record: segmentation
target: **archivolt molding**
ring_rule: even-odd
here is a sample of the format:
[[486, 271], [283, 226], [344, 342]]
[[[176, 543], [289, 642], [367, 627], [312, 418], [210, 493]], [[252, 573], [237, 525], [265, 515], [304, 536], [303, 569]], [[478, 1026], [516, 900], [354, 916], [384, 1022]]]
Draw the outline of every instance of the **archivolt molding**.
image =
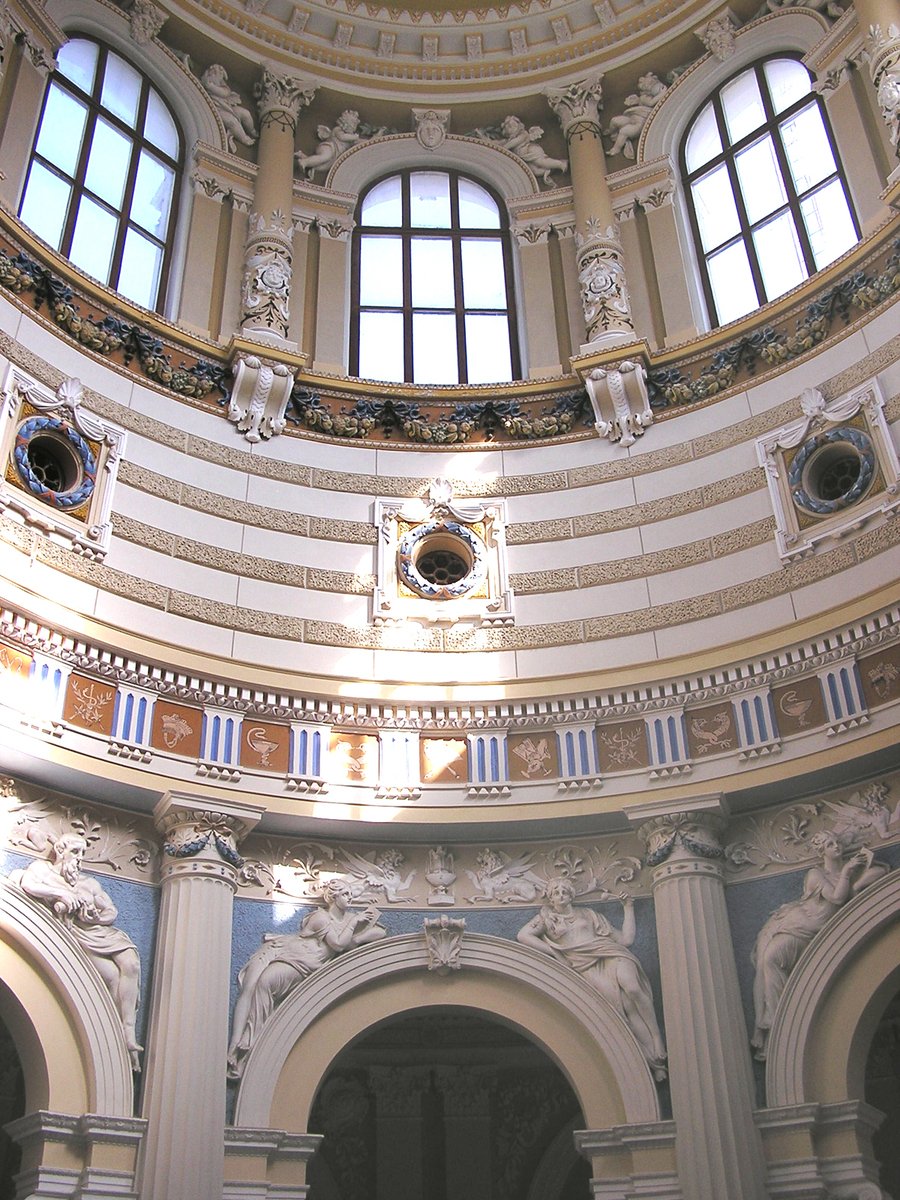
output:
[[[824, 1029], [823, 1010], [839, 976], [852, 968], [853, 957], [866, 945], [893, 927], [895, 937], [900, 930], [900, 872], [894, 871], [841, 909], [821, 935], [813, 940], [790, 977], [780, 1002], [770, 1036], [767, 1060], [766, 1087], [768, 1107], [795, 1105], [832, 1098], [809, 1095], [810, 1055], [816, 1053], [810, 1042], [814, 1031]], [[856, 1029], [834, 1027], [829, 1038], [829, 1050], [840, 1068], [846, 1073]], [[867, 975], [858, 977], [856, 984], [860, 994], [860, 1012], [884, 980]]]
[[[477, 977], [485, 974], [503, 977], [557, 1010], [561, 1025], [573, 1025], [588, 1037], [609, 1065], [627, 1124], [660, 1120], [658, 1100], [645, 1058], [629, 1029], [608, 1003], [582, 979], [538, 951], [488, 935], [466, 934], [463, 940], [460, 971], [454, 973], [438, 1003], [477, 1005], [485, 1012], [492, 1012], [483, 991], [478, 989]], [[318, 971], [283, 1003], [269, 1019], [247, 1061], [236, 1104], [234, 1125], [267, 1128], [279, 1078], [294, 1046], [321, 1014], [380, 982], [412, 972], [423, 973], [426, 965], [425, 944], [420, 935], [402, 935], [347, 953]], [[579, 1096], [587, 1122], [609, 1116], [589, 1111], [584, 1101], [594, 1085], [590, 1078], [597, 1066], [583, 1061], [558, 1061]], [[553, 1029], [549, 1026], [541, 1031], [541, 1044], [553, 1054]], [[364, 1030], [341, 1027], [344, 1044]], [[474, 977], [474, 990], [466, 989], [466, 979]]]
[[95, 968], [81, 949], [65, 932], [57, 919], [5, 881], [0, 881], [0, 935], [14, 943], [50, 983], [69, 1022], [78, 1031], [81, 1053], [79, 1061], [69, 1061], [58, 1044], [47, 1044], [41, 1035], [42, 1017], [41, 1004], [32, 1003], [27, 995], [17, 997], [31, 1017], [44, 1055], [49, 1082], [49, 1106], [57, 1107], [53, 1097], [65, 1086], [62, 1081], [84, 1075], [89, 1083], [88, 1110], [102, 1117], [110, 1116], [131, 1117], [133, 1101], [133, 1076], [120, 1020], [109, 992]]

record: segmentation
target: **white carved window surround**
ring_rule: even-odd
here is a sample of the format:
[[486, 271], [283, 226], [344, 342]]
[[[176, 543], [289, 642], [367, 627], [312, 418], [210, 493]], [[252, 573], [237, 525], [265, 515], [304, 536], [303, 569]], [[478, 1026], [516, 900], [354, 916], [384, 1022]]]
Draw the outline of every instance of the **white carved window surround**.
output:
[[877, 380], [873, 379], [829, 403], [818, 389], [807, 389], [800, 398], [802, 417], [757, 441], [758, 459], [764, 468], [776, 518], [776, 541], [780, 556], [786, 561], [803, 556], [846, 536], [855, 529], [884, 520], [900, 506], [900, 466], [884, 413], [884, 401]]

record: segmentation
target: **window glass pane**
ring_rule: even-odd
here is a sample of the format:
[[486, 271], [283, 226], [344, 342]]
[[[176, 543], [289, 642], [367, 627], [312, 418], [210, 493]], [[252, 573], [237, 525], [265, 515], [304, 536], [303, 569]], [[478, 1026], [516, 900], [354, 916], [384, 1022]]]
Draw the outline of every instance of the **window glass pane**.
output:
[[360, 316], [359, 337], [359, 377], [402, 383], [404, 376], [403, 331], [403, 316], [398, 313], [362, 312]]
[[411, 242], [412, 303], [414, 307], [431, 307], [454, 308], [455, 302], [452, 244], [449, 239], [436, 239], [414, 238]]
[[770, 136], [766, 136], [735, 156], [735, 160], [743, 197], [749, 220], [754, 223], [786, 204], [787, 198], [781, 174], [775, 155], [774, 145]]
[[173, 118], [159, 95], [152, 88], [149, 93], [144, 128], [144, 136], [164, 153], [177, 159], [179, 151], [179, 137]]
[[707, 265], [720, 325], [734, 320], [758, 308], [758, 300], [745, 248], [742, 242], [737, 242], [709, 258]]
[[134, 229], [128, 229], [126, 236], [117, 290], [133, 301], [147, 308], [151, 308], [156, 304], [162, 261], [162, 249]]
[[116, 208], [120, 210], [131, 156], [132, 140], [102, 118], [98, 118], [95, 125], [85, 178], [86, 187]]
[[461, 227], [469, 229], [500, 228], [501, 222], [496, 202], [484, 188], [468, 179], [460, 178], [458, 182], [460, 222]]
[[401, 179], [398, 175], [378, 184], [369, 191], [361, 206], [361, 223], [365, 225], [399, 227], [402, 221]]
[[410, 177], [410, 218], [412, 227], [427, 228], [449, 228], [451, 220], [449, 178], [446, 174], [435, 172], [413, 172]]
[[54, 83], [49, 89], [36, 147], [37, 152], [71, 176], [75, 174], [80, 153], [88, 109], [85, 105]]
[[468, 383], [479, 384], [511, 381], [512, 377], [508, 321], [505, 315], [468, 314], [465, 319], [467, 368]]
[[99, 50], [96, 43], [82, 39], [72, 39], [61, 47], [57, 54], [57, 70], [85, 92], [92, 93]]
[[721, 96], [729, 138], [733, 144], [766, 122], [765, 115], [755, 72], [751, 70], [738, 76], [722, 89]]
[[842, 185], [837, 179], [801, 201], [801, 211], [810, 240], [817, 269], [825, 267], [857, 242], [857, 235]]
[[809, 74], [802, 64], [795, 60], [779, 59], [766, 62], [763, 68], [775, 112], [780, 113], [811, 91], [811, 82]]
[[364, 236], [360, 243], [360, 304], [368, 306], [390, 306], [399, 307], [403, 305], [402, 240], [398, 237]]
[[116, 216], [84, 195], [79, 204], [76, 226], [69, 257], [73, 264], [104, 283], [108, 282], [111, 259], [118, 225]]
[[101, 104], [127, 124], [134, 128], [141, 87], [141, 77], [136, 70], [115, 54], [109, 51], [101, 91]]
[[798, 193], [802, 193], [832, 174], [836, 168], [828, 136], [817, 105], [815, 102], [802, 110], [780, 127], [794, 183]]
[[767, 299], [773, 300], [800, 283], [807, 277], [807, 273], [793, 219], [789, 213], [785, 213], [757, 229], [753, 235], [765, 288]]
[[141, 151], [130, 213], [132, 219], [158, 238], [163, 239], [166, 233], [175, 177], [172, 170], [146, 151]]
[[463, 296], [465, 308], [483, 308], [506, 309], [507, 298], [503, 265], [502, 244], [499, 239], [471, 239], [462, 241]]
[[413, 380], [418, 383], [454, 384], [459, 382], [456, 331], [456, 320], [454, 314], [415, 313], [413, 317]]
[[687, 139], [685, 151], [686, 169], [690, 172], [698, 169], [721, 152], [722, 148], [720, 136], [713, 106], [710, 102], [701, 112], [692, 127]]
[[739, 228], [739, 220], [727, 168], [721, 165], [692, 184], [691, 188], [703, 249], [707, 250], [721, 244], [735, 234]]
[[72, 186], [38, 162], [33, 162], [31, 168], [20, 213], [22, 221], [55, 249], [59, 248]]

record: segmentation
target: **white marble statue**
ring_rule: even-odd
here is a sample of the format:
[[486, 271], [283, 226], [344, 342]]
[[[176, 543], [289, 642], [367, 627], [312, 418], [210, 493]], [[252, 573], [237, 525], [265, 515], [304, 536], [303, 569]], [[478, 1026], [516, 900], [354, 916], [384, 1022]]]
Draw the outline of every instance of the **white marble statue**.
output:
[[210, 98], [221, 120], [225, 130], [228, 149], [234, 151], [237, 143], [251, 146], [257, 139], [257, 132], [253, 116], [240, 95], [230, 86], [225, 68], [219, 64], [211, 64], [201, 76], [200, 82]]
[[[657, 1081], [666, 1079], [666, 1048], [656, 1018], [650, 984], [636, 956], [628, 949], [635, 937], [633, 898], [623, 894], [619, 897], [623, 905], [623, 926], [618, 930], [604, 917], [589, 907], [574, 907], [575, 888], [567, 878], [553, 880], [547, 887], [545, 904], [540, 911], [517, 935], [520, 942], [558, 958], [576, 971], [610, 1003], [632, 1030]], [[608, 893], [601, 898], [613, 898]]]
[[568, 161], [549, 157], [540, 144], [545, 132], [539, 124], [529, 127], [516, 115], [508, 115], [501, 123], [499, 134], [492, 130], [478, 129], [474, 132], [476, 136], [514, 154], [529, 166], [533, 172], [541, 178], [546, 185], [552, 186], [551, 171], [568, 171]]
[[297, 163], [308, 179], [312, 179], [316, 172], [326, 172], [343, 152], [353, 146], [361, 144], [381, 135], [386, 131], [385, 126], [373, 131], [362, 125], [359, 114], [354, 110], [346, 110], [339, 115], [333, 128], [321, 123], [317, 128], [316, 133], [318, 140], [315, 153], [308, 155], [299, 150], [294, 156]]
[[622, 154], [629, 159], [634, 159], [635, 153], [634, 144], [640, 136], [654, 106], [667, 88], [652, 71], [638, 79], [638, 93], [625, 96], [625, 113], [611, 118], [606, 134], [614, 140], [608, 151], [609, 156]]
[[820, 832], [810, 839], [810, 845], [821, 857], [821, 862], [806, 873], [801, 897], [780, 906], [767, 920], [758, 934], [751, 960], [755, 968], [754, 993], [755, 1027], [751, 1042], [758, 1060], [765, 1061], [771, 1025], [789, 976], [806, 947], [834, 914], [851, 898], [883, 877], [890, 868], [885, 864], [875, 861], [871, 850], [861, 849], [846, 858], [840, 840], [833, 832]]
[[303, 918], [295, 934], [265, 934], [262, 947], [253, 954], [238, 975], [239, 993], [233, 1014], [231, 1042], [228, 1049], [227, 1068], [229, 1077], [238, 1078], [242, 1072], [244, 1060], [269, 1016], [302, 980], [332, 959], [352, 948], [378, 941], [387, 936], [387, 930], [378, 923], [379, 911], [371, 905], [362, 911], [350, 909], [351, 889], [345, 881], [336, 879], [324, 884], [323, 895], [326, 905]]
[[140, 990], [140, 960], [137, 949], [126, 933], [113, 925], [118, 914], [115, 905], [97, 880], [81, 873], [81, 863], [88, 847], [85, 839], [75, 834], [64, 834], [51, 843], [50, 858], [36, 859], [23, 869], [11, 873], [10, 880], [31, 898], [46, 904], [65, 925], [95, 965], [111, 995], [122, 1022], [133, 1069], [139, 1071], [141, 1046], [137, 1043], [135, 1026]]

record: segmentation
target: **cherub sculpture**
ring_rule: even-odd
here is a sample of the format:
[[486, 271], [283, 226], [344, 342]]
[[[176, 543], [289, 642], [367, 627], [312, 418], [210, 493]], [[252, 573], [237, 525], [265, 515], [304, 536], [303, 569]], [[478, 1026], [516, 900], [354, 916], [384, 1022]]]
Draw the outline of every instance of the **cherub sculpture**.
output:
[[544, 135], [543, 127], [536, 125], [527, 128], [523, 121], [515, 115], [508, 115], [502, 122], [499, 131], [481, 128], [475, 130], [474, 135], [514, 154], [529, 166], [535, 174], [539, 176], [547, 186], [552, 186], [551, 172], [555, 170], [562, 172], [568, 171], [568, 160], [556, 159], [548, 156], [539, 143]]
[[221, 120], [225, 130], [228, 149], [234, 151], [237, 143], [251, 146], [257, 139], [257, 132], [253, 116], [238, 93], [231, 88], [225, 68], [219, 64], [212, 64], [204, 71], [200, 81], [210, 98]]
[[316, 172], [326, 172], [343, 152], [353, 146], [361, 144], [385, 133], [386, 127], [374, 129], [361, 123], [359, 115], [355, 110], [346, 110], [341, 113], [333, 128], [321, 123], [317, 128], [316, 133], [319, 140], [315, 152], [309, 155], [299, 151], [294, 155], [297, 163], [308, 179], [312, 179]]
[[638, 79], [638, 93], [625, 96], [625, 113], [611, 119], [606, 134], [614, 139], [608, 153], [611, 156], [622, 154], [629, 159], [634, 159], [635, 155], [634, 143], [639, 137], [654, 106], [666, 89], [666, 85], [662, 83], [656, 75], [651, 72]]

